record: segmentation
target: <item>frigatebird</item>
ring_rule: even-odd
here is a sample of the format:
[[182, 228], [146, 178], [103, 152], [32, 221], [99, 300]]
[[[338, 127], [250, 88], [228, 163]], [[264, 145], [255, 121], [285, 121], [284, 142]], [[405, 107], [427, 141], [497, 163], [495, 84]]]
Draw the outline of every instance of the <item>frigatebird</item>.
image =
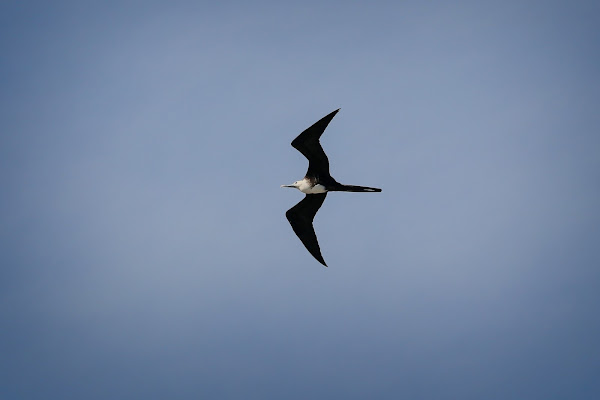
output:
[[313, 221], [317, 212], [322, 205], [328, 192], [335, 191], [358, 192], [381, 192], [381, 189], [369, 187], [339, 184], [329, 173], [329, 161], [320, 143], [319, 139], [330, 122], [340, 109], [337, 109], [324, 117], [305, 130], [292, 141], [291, 145], [305, 156], [309, 162], [308, 169], [304, 178], [289, 185], [281, 185], [281, 187], [289, 187], [296, 188], [306, 194], [305, 198], [286, 212], [286, 216], [294, 231], [309, 252], [322, 264], [327, 267], [322, 255], [313, 226]]

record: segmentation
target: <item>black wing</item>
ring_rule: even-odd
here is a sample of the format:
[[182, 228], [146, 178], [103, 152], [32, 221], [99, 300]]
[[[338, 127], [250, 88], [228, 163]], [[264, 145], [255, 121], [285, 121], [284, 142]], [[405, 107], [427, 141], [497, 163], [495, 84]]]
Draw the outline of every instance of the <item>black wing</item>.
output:
[[319, 139], [330, 122], [339, 110], [339, 108], [321, 119], [305, 130], [292, 141], [291, 145], [303, 154], [309, 161], [309, 167], [306, 175], [310, 177], [329, 176], [329, 163], [326, 155], [320, 144]]
[[320, 249], [313, 226], [313, 220], [317, 212], [325, 200], [327, 193], [319, 194], [307, 194], [304, 199], [286, 212], [286, 216], [296, 234], [305, 246], [308, 251], [321, 263], [327, 267], [327, 266], [321, 254]]

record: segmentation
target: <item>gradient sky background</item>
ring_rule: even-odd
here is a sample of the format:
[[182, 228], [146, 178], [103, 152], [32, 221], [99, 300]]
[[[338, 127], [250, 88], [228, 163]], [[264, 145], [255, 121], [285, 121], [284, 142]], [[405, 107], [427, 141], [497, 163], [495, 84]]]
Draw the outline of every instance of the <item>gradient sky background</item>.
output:
[[[0, 399], [250, 399], [600, 399], [600, 29], [600, 6], [594, 1], [332, 2], [155, 2], [7, 1], [0, 4]], [[330, 194], [314, 221], [328, 269], [314, 260], [295, 236], [283, 213], [304, 196], [296, 190], [279, 188], [304, 176], [308, 162], [289, 144], [304, 128], [341, 106], [322, 139], [338, 182], [384, 188], [381, 194]]]

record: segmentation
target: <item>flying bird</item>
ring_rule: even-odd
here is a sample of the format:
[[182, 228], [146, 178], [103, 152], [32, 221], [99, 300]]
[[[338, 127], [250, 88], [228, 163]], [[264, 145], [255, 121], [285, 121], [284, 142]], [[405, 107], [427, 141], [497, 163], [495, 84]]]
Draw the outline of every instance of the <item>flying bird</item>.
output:
[[327, 267], [321, 253], [317, 238], [313, 226], [313, 221], [317, 212], [322, 205], [328, 192], [336, 191], [357, 192], [381, 192], [381, 189], [369, 187], [339, 184], [329, 173], [329, 160], [320, 144], [319, 139], [330, 122], [340, 109], [337, 109], [324, 117], [305, 130], [292, 141], [291, 145], [305, 156], [309, 162], [308, 169], [304, 178], [289, 185], [280, 185], [286, 187], [296, 188], [306, 194], [305, 198], [286, 212], [286, 216], [294, 231], [309, 252], [322, 264]]

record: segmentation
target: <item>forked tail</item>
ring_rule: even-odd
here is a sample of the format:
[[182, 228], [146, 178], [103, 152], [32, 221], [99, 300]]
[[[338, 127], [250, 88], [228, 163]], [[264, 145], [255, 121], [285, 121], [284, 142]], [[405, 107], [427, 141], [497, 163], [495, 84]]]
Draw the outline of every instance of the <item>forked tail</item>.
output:
[[337, 191], [356, 192], [381, 192], [382, 190], [383, 189], [378, 188], [351, 185], [339, 185], [341, 186], [331, 189], [328, 188], [328, 190], [333, 191]]

